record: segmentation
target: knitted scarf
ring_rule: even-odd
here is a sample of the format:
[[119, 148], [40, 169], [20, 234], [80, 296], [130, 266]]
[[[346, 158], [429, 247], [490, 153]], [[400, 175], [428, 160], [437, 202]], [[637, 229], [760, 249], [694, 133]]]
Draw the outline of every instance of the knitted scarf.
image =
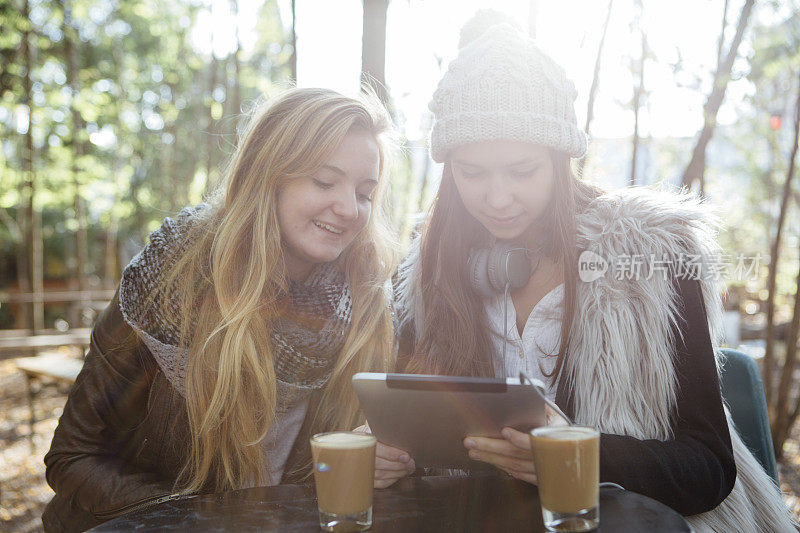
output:
[[[288, 294], [280, 295], [280, 315], [273, 325], [271, 340], [275, 370], [279, 387], [311, 391], [323, 387], [329, 378], [350, 326], [352, 300], [348, 282], [344, 274], [329, 263], [318, 266], [303, 284], [291, 280]], [[193, 242], [187, 238], [188, 231], [212, 211], [209, 205], [201, 204], [196, 207], [183, 209], [174, 220], [166, 217], [162, 226], [150, 235], [150, 241], [132, 260], [123, 273], [119, 291], [120, 308], [125, 319], [134, 329], [151, 352], [167, 378], [182, 396], [186, 396], [185, 382], [187, 358], [185, 349], [179, 347], [181, 313], [179, 301], [164, 302], [159, 299], [147, 306], [151, 296], [180, 256]]]

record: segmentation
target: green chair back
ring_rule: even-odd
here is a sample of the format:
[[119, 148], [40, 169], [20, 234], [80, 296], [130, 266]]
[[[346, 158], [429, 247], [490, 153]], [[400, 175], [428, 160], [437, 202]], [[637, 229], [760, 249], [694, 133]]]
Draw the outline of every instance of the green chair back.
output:
[[731, 349], [722, 349], [725, 359], [721, 374], [721, 389], [723, 398], [728, 406], [735, 426], [744, 442], [772, 479], [778, 484], [777, 469], [763, 384], [759, 370], [754, 360], [744, 353]]

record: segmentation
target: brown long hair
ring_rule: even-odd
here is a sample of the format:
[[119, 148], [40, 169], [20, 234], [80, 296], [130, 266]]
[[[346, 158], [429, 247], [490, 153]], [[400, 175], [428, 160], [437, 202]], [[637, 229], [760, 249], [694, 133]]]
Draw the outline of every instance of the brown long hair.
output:
[[[466, 265], [471, 249], [489, 245], [489, 233], [466, 209], [457, 190], [450, 166], [445, 163], [437, 197], [432, 205], [427, 224], [422, 230], [419, 262], [422, 300], [426, 319], [418, 336], [419, 340], [411, 353], [401, 355], [404, 372], [470, 376], [493, 376], [491, 337], [482, 299], [471, 287]], [[561, 330], [561, 344], [551, 379], [556, 380], [563, 365], [576, 304], [577, 270], [576, 217], [591, 201], [602, 193], [600, 189], [579, 180], [571, 170], [569, 157], [562, 152], [550, 151], [554, 179], [553, 198], [542, 221], [547, 239], [544, 244], [545, 254], [562, 265], [565, 283], [564, 313]]]

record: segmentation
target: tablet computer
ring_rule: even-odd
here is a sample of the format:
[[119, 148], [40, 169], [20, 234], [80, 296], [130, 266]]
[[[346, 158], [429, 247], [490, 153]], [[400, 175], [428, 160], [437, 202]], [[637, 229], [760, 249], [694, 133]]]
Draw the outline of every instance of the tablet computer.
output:
[[[485, 463], [470, 459], [462, 441], [468, 435], [501, 438], [502, 427], [511, 427], [524, 432], [545, 424], [545, 403], [542, 396], [529, 384], [523, 385], [516, 378], [474, 378], [409, 374], [356, 373], [352, 380], [359, 402], [372, 431], [381, 442], [408, 452], [419, 467], [463, 468], [472, 469], [491, 468]], [[532, 380], [542, 391], [545, 387], [539, 380]]]

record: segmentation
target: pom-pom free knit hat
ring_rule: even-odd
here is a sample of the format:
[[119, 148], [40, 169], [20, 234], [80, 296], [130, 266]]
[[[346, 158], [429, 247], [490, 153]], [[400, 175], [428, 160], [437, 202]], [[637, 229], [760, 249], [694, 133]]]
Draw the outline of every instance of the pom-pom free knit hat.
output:
[[530, 38], [508, 23], [496, 24], [479, 33], [475, 31], [474, 24], [472, 20], [465, 25], [472, 35], [466, 38], [463, 32], [458, 56], [450, 64], [448, 70], [440, 81], [429, 107], [435, 119], [431, 135], [431, 156], [436, 162], [443, 163], [453, 147], [473, 142], [505, 139], [535, 143], [565, 152], [576, 159], [585, 155], [587, 148], [587, 136], [578, 127], [573, 105], [577, 92], [561, 67], [539, 49]]

